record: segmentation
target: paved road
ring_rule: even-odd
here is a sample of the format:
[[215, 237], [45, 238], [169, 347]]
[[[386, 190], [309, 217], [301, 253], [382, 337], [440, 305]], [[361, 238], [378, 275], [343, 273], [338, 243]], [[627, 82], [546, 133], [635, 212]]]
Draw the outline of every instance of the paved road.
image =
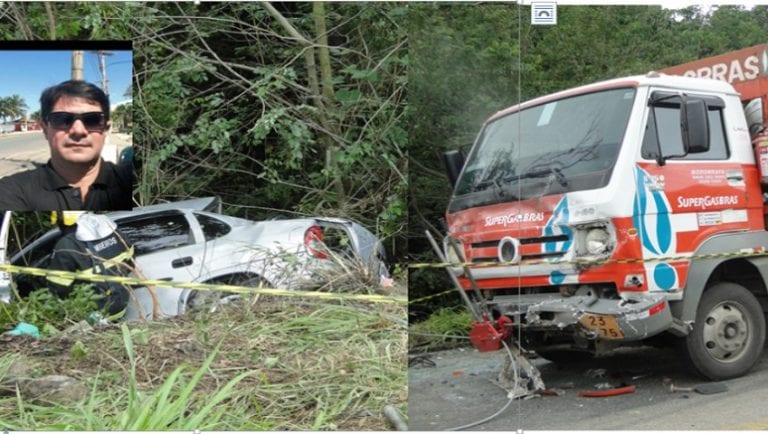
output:
[[[621, 350], [619, 354], [587, 363], [559, 366], [542, 359], [531, 360], [540, 368], [546, 387], [564, 389], [565, 395], [517, 400], [498, 417], [470, 430], [593, 430], [598, 429], [627, 430], [768, 430], [768, 412], [765, 407], [768, 396], [768, 350], [755, 369], [745, 377], [723, 382], [729, 390], [720, 394], [672, 393], [668, 391], [665, 378], [680, 386], [694, 386], [705, 382], [684, 370], [675, 351], [645, 347]], [[507, 403], [506, 392], [489, 381], [496, 378], [504, 356], [502, 352], [481, 353], [469, 348], [429, 354], [429, 360], [436, 366], [415, 362], [409, 370], [409, 430], [445, 430], [479, 420], [496, 412]], [[638, 386], [635, 393], [607, 398], [584, 398], [577, 395], [580, 390], [592, 390], [600, 383], [610, 383], [615, 386], [625, 383]], [[591, 369], [605, 369], [605, 377], [597, 379]]]
[[[50, 154], [47, 142], [41, 131], [0, 135], [0, 177], [34, 168], [35, 163], [42, 164], [48, 160]], [[111, 133], [106, 140], [102, 156], [109, 161], [116, 162], [120, 151], [126, 146], [132, 143], [131, 135], [125, 134]]]
[[25, 170], [34, 168], [34, 163], [45, 163], [49, 157], [49, 151], [47, 142], [44, 137], [42, 132], [38, 131], [18, 133], [0, 135], [0, 177], [8, 175]]

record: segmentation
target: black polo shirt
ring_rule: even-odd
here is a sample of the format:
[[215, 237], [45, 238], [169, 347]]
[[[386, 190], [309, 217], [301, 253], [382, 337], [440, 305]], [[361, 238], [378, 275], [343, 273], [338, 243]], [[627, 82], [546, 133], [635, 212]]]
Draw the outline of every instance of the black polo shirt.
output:
[[133, 174], [131, 165], [118, 165], [102, 160], [99, 172], [95, 181], [90, 187], [85, 201], [81, 198], [80, 189], [72, 187], [54, 170], [49, 159], [47, 163], [34, 169], [9, 176], [0, 179], [0, 210], [19, 211], [44, 211], [77, 210], [104, 211], [132, 209], [132, 194]]

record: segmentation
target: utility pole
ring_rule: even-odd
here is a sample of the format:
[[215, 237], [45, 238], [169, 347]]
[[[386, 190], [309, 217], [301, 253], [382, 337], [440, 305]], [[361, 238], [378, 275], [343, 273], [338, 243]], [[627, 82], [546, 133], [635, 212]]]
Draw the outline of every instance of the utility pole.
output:
[[109, 56], [113, 54], [113, 53], [106, 51], [101, 50], [94, 53], [98, 55], [99, 59], [100, 70], [102, 79], [102, 89], [107, 96], [109, 96], [108, 83], [106, 72], [105, 56]]
[[72, 59], [71, 80], [83, 80], [83, 51], [79, 50], [72, 51]]

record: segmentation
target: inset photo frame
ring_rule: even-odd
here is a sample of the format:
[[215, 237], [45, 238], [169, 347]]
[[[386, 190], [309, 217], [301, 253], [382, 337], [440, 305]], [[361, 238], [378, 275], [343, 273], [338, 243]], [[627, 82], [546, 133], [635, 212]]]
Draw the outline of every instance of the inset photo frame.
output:
[[133, 209], [132, 125], [133, 54], [131, 41], [13, 41], [0, 43], [0, 210], [21, 211], [54, 211], [77, 210], [106, 211]]

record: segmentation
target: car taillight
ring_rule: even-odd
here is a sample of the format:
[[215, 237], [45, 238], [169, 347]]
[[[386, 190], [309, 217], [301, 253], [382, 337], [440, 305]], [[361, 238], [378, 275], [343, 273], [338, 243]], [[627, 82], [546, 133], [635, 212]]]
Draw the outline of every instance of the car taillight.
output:
[[317, 225], [309, 227], [304, 235], [304, 242], [308, 255], [321, 259], [327, 259], [327, 254], [321, 250], [323, 250], [323, 228]]

